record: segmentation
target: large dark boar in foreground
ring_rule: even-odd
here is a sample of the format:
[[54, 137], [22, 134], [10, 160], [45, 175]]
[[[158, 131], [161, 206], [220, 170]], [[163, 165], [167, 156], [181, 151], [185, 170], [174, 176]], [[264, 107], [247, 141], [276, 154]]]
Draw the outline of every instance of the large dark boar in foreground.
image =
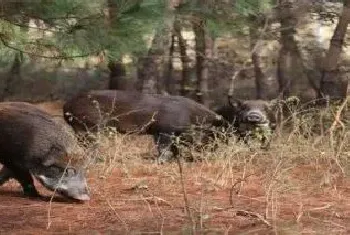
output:
[[[139, 134], [148, 134], [153, 136], [158, 147], [159, 155], [158, 161], [162, 162], [167, 161], [178, 154], [178, 150], [173, 141], [172, 136], [181, 136], [190, 130], [191, 126], [202, 126], [199, 128], [210, 135], [210, 128], [220, 125], [223, 121], [221, 116], [218, 115], [204, 106], [190, 99], [180, 96], [172, 96], [153, 94], [144, 94], [137, 92], [113, 90], [97, 90], [79, 94], [64, 104], [63, 108], [65, 120], [70, 124], [77, 133], [91, 131], [97, 131], [97, 127], [103, 125], [111, 126], [115, 127], [118, 132], [125, 133], [137, 132]], [[191, 143], [191, 137], [186, 135], [187, 141]]]
[[0, 162], [3, 166], [0, 172], [0, 186], [12, 178], [16, 179], [21, 185], [26, 196], [35, 197], [40, 196], [34, 185], [32, 175], [40, 181], [44, 186], [50, 190], [55, 191], [67, 197], [79, 200], [89, 200], [88, 192], [85, 178], [81, 169], [68, 164], [70, 161], [69, 156], [76, 148], [74, 138], [71, 134], [65, 131], [65, 127], [54, 120], [52, 116], [45, 112], [28, 103], [20, 102], [2, 102], [0, 105]]
[[262, 143], [261, 148], [268, 148], [271, 138], [271, 134], [274, 129], [276, 125], [275, 117], [273, 109], [274, 102], [269, 102], [262, 100], [244, 100], [229, 98], [228, 103], [215, 110], [217, 114], [221, 115], [230, 125], [240, 141], [242, 138], [247, 144], [247, 137], [253, 137], [251, 136], [259, 137]]

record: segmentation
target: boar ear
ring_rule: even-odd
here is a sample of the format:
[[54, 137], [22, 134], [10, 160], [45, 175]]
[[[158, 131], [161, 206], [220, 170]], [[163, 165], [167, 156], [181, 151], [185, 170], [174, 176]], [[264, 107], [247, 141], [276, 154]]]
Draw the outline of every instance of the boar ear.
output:
[[228, 102], [232, 107], [236, 109], [242, 105], [242, 101], [239, 99], [231, 97], [228, 97]]

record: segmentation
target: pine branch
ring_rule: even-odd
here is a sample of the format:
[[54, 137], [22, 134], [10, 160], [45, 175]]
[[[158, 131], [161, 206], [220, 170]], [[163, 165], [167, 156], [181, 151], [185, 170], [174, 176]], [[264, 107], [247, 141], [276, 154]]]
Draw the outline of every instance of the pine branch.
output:
[[27, 51], [21, 49], [10, 45], [5, 39], [3, 34], [0, 34], [0, 40], [4, 46], [8, 48], [22, 53], [36, 57], [51, 59], [63, 60], [76, 58], [80, 58], [87, 57], [92, 54], [96, 53], [98, 52], [92, 52], [84, 54], [72, 56], [47, 56], [38, 54], [33, 52]]
[[14, 22], [9, 19], [3, 17], [3, 18], [0, 17], [1, 20], [8, 22], [8, 23], [13, 25], [16, 26], [23, 28], [33, 29], [47, 32], [51, 32], [54, 33], [55, 31], [51, 29], [38, 27], [34, 27], [27, 24], [23, 24]]

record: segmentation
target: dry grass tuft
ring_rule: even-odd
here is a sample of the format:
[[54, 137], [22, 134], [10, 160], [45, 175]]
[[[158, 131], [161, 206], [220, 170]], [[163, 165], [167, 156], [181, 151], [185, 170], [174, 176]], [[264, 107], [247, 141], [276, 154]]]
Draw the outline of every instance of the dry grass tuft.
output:
[[[333, 105], [327, 108], [306, 108], [296, 102], [285, 103], [282, 121], [273, 135], [269, 150], [260, 149], [259, 143], [252, 142], [250, 146], [235, 141], [235, 137], [229, 137], [229, 145], [217, 141], [217, 151], [210, 151], [197, 145], [181, 148], [182, 158], [175, 162], [159, 166], [155, 160], [157, 152], [151, 136], [140, 136], [136, 134], [120, 134], [111, 128], [101, 127], [101, 132], [95, 136], [96, 143], [87, 145], [85, 151], [92, 201], [86, 205], [69, 207], [62, 205], [53, 205], [53, 216], [50, 231], [90, 232], [94, 231], [127, 234], [153, 233], [162, 234], [301, 234], [348, 234], [350, 230], [350, 188], [349, 173], [350, 167], [349, 114], [347, 101], [337, 105]], [[190, 155], [201, 161], [187, 162], [182, 160]], [[10, 227], [11, 223], [0, 216], [3, 226]], [[35, 231], [42, 231], [39, 224]]]
[[[182, 212], [187, 219], [177, 226], [186, 228], [192, 233], [214, 229], [215, 225], [209, 221], [219, 220], [226, 213], [230, 213], [232, 217], [239, 221], [239, 216], [254, 224], [264, 224], [270, 232], [285, 234], [305, 231], [309, 229], [316, 231], [322, 230], [331, 232], [331, 227], [335, 225], [335, 231], [346, 231], [348, 226], [345, 220], [340, 223], [331, 220], [335, 213], [346, 213], [350, 208], [341, 208], [340, 201], [346, 201], [349, 191], [345, 190], [349, 185], [349, 152], [350, 153], [347, 102], [326, 108], [306, 108], [298, 104], [286, 102], [287, 110], [273, 137], [271, 148], [267, 150], [260, 149], [258, 143], [254, 142], [248, 147], [243, 143], [237, 143], [234, 137], [230, 136], [228, 145], [216, 140], [217, 151], [209, 151], [201, 146], [194, 144], [187, 147], [181, 147], [182, 156], [201, 160], [193, 163], [178, 161], [164, 166], [160, 166], [145, 158], [146, 155], [152, 159], [156, 158], [156, 149], [149, 136], [125, 135], [119, 134], [111, 130], [107, 130], [108, 135], [101, 135], [90, 153], [93, 160], [91, 166], [97, 169], [100, 177], [107, 177], [116, 168], [120, 169], [125, 179], [140, 178], [144, 176], [153, 177], [155, 181], [163, 182], [156, 186], [166, 191], [180, 191], [184, 208]], [[144, 185], [130, 188], [147, 190], [151, 187], [141, 180], [134, 185]], [[219, 199], [221, 206], [217, 207], [218, 201], [210, 197], [217, 194], [223, 196]], [[163, 201], [167, 201], [166, 195], [157, 195]], [[317, 210], [317, 219], [309, 218]], [[170, 181], [171, 185], [164, 183]]]

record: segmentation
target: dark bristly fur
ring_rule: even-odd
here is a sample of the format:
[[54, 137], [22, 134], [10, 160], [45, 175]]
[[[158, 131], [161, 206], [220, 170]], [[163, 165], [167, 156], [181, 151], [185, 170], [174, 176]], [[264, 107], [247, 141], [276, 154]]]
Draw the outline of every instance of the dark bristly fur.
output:
[[88, 200], [85, 178], [80, 169], [71, 166], [67, 167], [68, 161], [67, 157], [73, 150], [75, 141], [73, 136], [67, 132], [64, 123], [55, 122], [52, 116], [31, 104], [23, 102], [2, 102], [0, 105], [0, 162], [3, 166], [0, 172], [0, 186], [13, 177], [18, 180], [23, 188], [25, 195], [32, 196], [39, 196], [39, 195], [33, 183], [32, 174], [46, 187], [51, 190], [56, 190], [63, 195], [80, 200]]
[[155, 94], [144, 94], [137, 92], [113, 90], [98, 90], [81, 93], [64, 104], [64, 119], [71, 125], [76, 132], [97, 131], [98, 125], [114, 126], [118, 132], [122, 133], [135, 132], [152, 135], [158, 144], [159, 153], [162, 157], [159, 161], [166, 161], [179, 153], [170, 136], [172, 135], [179, 136], [185, 133], [190, 129], [192, 125], [202, 126], [205, 131], [209, 130], [212, 126], [219, 126], [223, 121], [221, 117], [201, 104], [187, 98], [180, 96], [171, 96]]
[[[234, 131], [235, 135], [238, 135], [239, 139], [244, 139], [246, 143], [247, 141], [246, 137], [250, 135], [249, 133], [253, 131], [257, 127], [262, 127], [266, 130], [274, 130], [276, 123], [274, 110], [273, 106], [273, 102], [270, 102], [262, 100], [242, 100], [229, 98], [228, 103], [220, 107], [215, 110], [217, 114], [221, 115], [227, 122]], [[263, 136], [262, 141], [262, 147], [266, 148], [269, 144], [270, 139], [267, 139], [266, 136]]]

